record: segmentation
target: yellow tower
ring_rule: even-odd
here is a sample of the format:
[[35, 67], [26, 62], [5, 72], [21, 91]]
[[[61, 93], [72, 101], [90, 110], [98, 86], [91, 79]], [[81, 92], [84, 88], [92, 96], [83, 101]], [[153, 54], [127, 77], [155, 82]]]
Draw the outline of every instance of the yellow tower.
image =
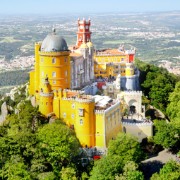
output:
[[53, 93], [51, 87], [50, 83], [49, 85], [48, 77], [47, 76], [44, 80], [43, 85], [41, 88], [40, 92], [39, 96], [40, 94], [39, 106], [39, 110], [43, 115], [47, 116], [48, 114], [53, 112]]
[[86, 146], [87, 145], [88, 147], [95, 146], [95, 120], [94, 109], [95, 104], [93, 101], [86, 99], [79, 99], [77, 103], [76, 104], [76, 112], [75, 129], [76, 135], [77, 137], [80, 141], [82, 146]]
[[127, 76], [133, 76], [134, 74], [134, 68], [133, 63], [126, 63], [125, 74]]
[[53, 34], [50, 34], [46, 37], [42, 43], [41, 48], [39, 52], [39, 71], [40, 71], [39, 75], [40, 79], [40, 86], [39, 88], [41, 89], [43, 85], [43, 80], [46, 76], [47, 77], [49, 78], [49, 82], [51, 86], [52, 90], [57, 90], [60, 88], [64, 89], [66, 88], [70, 88], [70, 76], [71, 78], [70, 69], [70, 51], [69, 51], [65, 40], [60, 36], [56, 34], [54, 29]]

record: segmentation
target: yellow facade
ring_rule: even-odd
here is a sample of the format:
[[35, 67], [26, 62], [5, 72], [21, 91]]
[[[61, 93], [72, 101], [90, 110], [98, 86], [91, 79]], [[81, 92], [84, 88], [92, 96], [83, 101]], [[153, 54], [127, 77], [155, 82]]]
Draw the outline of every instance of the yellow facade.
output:
[[70, 61], [69, 52], [39, 52], [39, 56], [40, 62], [39, 61], [40, 79], [40, 89], [42, 86], [42, 80], [46, 77], [48, 77], [52, 88], [52, 90], [57, 90], [60, 88], [70, 88]]
[[78, 95], [76, 98], [68, 97], [67, 93], [72, 91], [70, 90], [64, 90], [60, 89], [59, 88], [58, 93], [55, 94], [53, 104], [53, 111], [56, 115], [56, 116], [64, 121], [67, 125], [75, 130], [77, 137], [81, 143], [82, 146], [94, 147], [95, 145], [95, 120], [94, 109], [95, 103], [90, 97], [85, 99], [85, 98], [80, 97], [78, 98], [79, 94], [76, 94], [80, 92], [74, 92], [76, 96], [77, 95]]
[[60, 88], [70, 88], [70, 57], [70, 53], [69, 51], [57, 52], [42, 52], [40, 51], [41, 45], [40, 43], [36, 43], [35, 46], [35, 68], [34, 72], [30, 72], [30, 84], [29, 93], [32, 95], [39, 93], [43, 85], [43, 81], [47, 76], [52, 89], [52, 90], [56, 90]]
[[104, 110], [98, 110], [94, 113], [96, 113], [96, 146], [99, 147], [107, 147], [110, 140], [115, 139], [118, 133], [122, 131], [122, 127], [121, 123], [122, 115], [120, 110], [121, 108], [120, 103], [115, 103], [117, 104], [112, 105], [112, 107], [108, 109]]
[[96, 147], [106, 147], [105, 131], [105, 127], [104, 114], [103, 112], [96, 112]]
[[51, 85], [49, 83], [48, 78], [45, 78], [43, 81], [43, 83], [40, 91], [39, 98], [40, 96], [39, 103], [39, 111], [46, 116], [47, 116], [51, 113], [53, 112], [53, 91], [52, 93]]
[[117, 77], [117, 75], [126, 76], [130, 76], [134, 75], [134, 67], [131, 66], [133, 66], [132, 63], [127, 63], [127, 55], [123, 54], [119, 55], [110, 55], [108, 54], [104, 55], [100, 55], [100, 52], [99, 54], [95, 54], [94, 59], [95, 59], [94, 68], [95, 77], [100, 77], [104, 78], [109, 77]]

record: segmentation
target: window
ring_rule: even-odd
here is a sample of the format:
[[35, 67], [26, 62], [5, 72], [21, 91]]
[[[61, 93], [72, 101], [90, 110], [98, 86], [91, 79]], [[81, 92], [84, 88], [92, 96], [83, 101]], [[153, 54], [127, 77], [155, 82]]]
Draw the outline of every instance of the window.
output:
[[74, 114], [73, 115], [72, 113], [71, 118], [74, 119]]
[[53, 58], [52, 60], [52, 64], [55, 64], [56, 62], [56, 58]]
[[75, 104], [73, 102], [72, 107], [72, 109], [75, 109]]
[[66, 113], [63, 113], [63, 117], [66, 118]]
[[53, 80], [53, 84], [56, 84], [56, 80]]
[[41, 58], [41, 62], [44, 62], [44, 60], [45, 59]]
[[67, 62], [68, 60], [68, 58], [66, 56], [64, 59], [64, 62]]
[[41, 76], [42, 74], [42, 78], [44, 76], [44, 72], [42, 72]]
[[80, 125], [83, 125], [83, 121], [84, 120], [80, 119]]
[[121, 58], [122, 63], [124, 60], [124, 58]]
[[52, 72], [52, 77], [56, 77], [56, 72]]
[[65, 72], [65, 76], [67, 77], [68, 73], [67, 69]]
[[84, 109], [79, 109], [79, 116], [84, 116]]

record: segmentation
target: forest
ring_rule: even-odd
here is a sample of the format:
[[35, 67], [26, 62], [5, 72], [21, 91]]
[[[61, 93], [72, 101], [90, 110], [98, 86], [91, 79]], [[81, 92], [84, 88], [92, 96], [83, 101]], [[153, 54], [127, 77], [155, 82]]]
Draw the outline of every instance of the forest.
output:
[[[154, 136], [140, 144], [135, 137], [120, 132], [115, 139], [109, 142], [107, 154], [102, 156], [99, 160], [93, 160], [89, 158], [87, 153], [82, 149], [74, 131], [64, 124], [61, 119], [51, 120], [41, 115], [38, 111], [38, 107], [33, 107], [30, 102], [24, 94], [25, 90], [21, 89], [21, 93], [15, 95], [14, 101], [7, 97], [4, 98], [1, 103], [5, 101], [8, 105], [12, 107], [8, 116], [0, 127], [0, 179], [5, 180], [28, 180], [32, 179], [36, 180], [54, 180], [58, 179], [67, 180], [85, 179], [96, 180], [144, 180], [145, 176], [142, 170], [142, 160], [149, 158], [149, 153], [145, 147], [151, 145], [154, 155], [158, 152], [154, 149], [166, 149], [180, 156], [180, 81], [179, 77], [169, 73], [164, 69], [136, 60], [136, 65], [141, 72], [140, 79], [142, 90], [144, 94], [143, 101], [147, 108], [150, 104], [159, 109], [165, 114], [166, 119], [152, 118], [154, 125]], [[176, 180], [180, 179], [180, 164], [175, 161], [169, 161], [157, 172], [152, 175], [151, 180], [160, 180], [165, 179], [172, 180]], [[82, 163], [82, 159], [87, 159], [89, 163]]]

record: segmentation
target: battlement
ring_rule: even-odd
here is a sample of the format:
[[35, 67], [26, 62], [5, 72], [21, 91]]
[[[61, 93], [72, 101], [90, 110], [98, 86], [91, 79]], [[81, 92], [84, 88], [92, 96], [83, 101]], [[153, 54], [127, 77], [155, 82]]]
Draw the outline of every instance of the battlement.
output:
[[83, 20], [78, 19], [78, 25], [89, 25], [90, 27], [91, 23], [91, 20], [89, 19], [90, 20], [85, 20], [85, 18], [83, 18]]
[[105, 110], [95, 110], [95, 114], [104, 114], [105, 112]]
[[39, 46], [40, 45], [41, 47], [42, 42], [34, 42], [36, 43], [34, 44]]
[[44, 56], [60, 56], [69, 55], [70, 53], [69, 49], [68, 51], [58, 52], [46, 52], [42, 51], [44, 52], [39, 51], [39, 55]]
[[106, 112], [104, 113], [107, 113], [111, 111], [113, 111], [111, 110], [117, 107], [120, 107], [120, 101], [117, 101], [116, 103], [112, 105], [104, 111]]
[[54, 94], [52, 92], [48, 93], [46, 93], [40, 92], [40, 96], [47, 97], [53, 97]]
[[133, 126], [152, 126], [153, 124], [153, 122], [151, 121], [143, 121], [141, 122], [136, 120], [132, 121], [134, 120], [125, 120], [127, 121], [122, 120], [122, 125]]
[[89, 103], [87, 104], [94, 102], [94, 100], [92, 99], [88, 99], [74, 98], [67, 98], [63, 97], [62, 100], [73, 101], [81, 103]]
[[[73, 92], [81, 94], [84, 94], [84, 91], [78, 90], [65, 89], [63, 89], [63, 92]], [[61, 91], [62, 91], [62, 89], [58, 89]]]
[[129, 54], [127, 55], [131, 54], [135, 54], [137, 52], [134, 50], [127, 50], [126, 49], [125, 54]]
[[136, 96], [136, 95], [140, 96], [138, 95], [142, 96], [142, 91], [124, 91], [123, 94], [126, 95], [130, 96], [129, 95], [131, 96]]

